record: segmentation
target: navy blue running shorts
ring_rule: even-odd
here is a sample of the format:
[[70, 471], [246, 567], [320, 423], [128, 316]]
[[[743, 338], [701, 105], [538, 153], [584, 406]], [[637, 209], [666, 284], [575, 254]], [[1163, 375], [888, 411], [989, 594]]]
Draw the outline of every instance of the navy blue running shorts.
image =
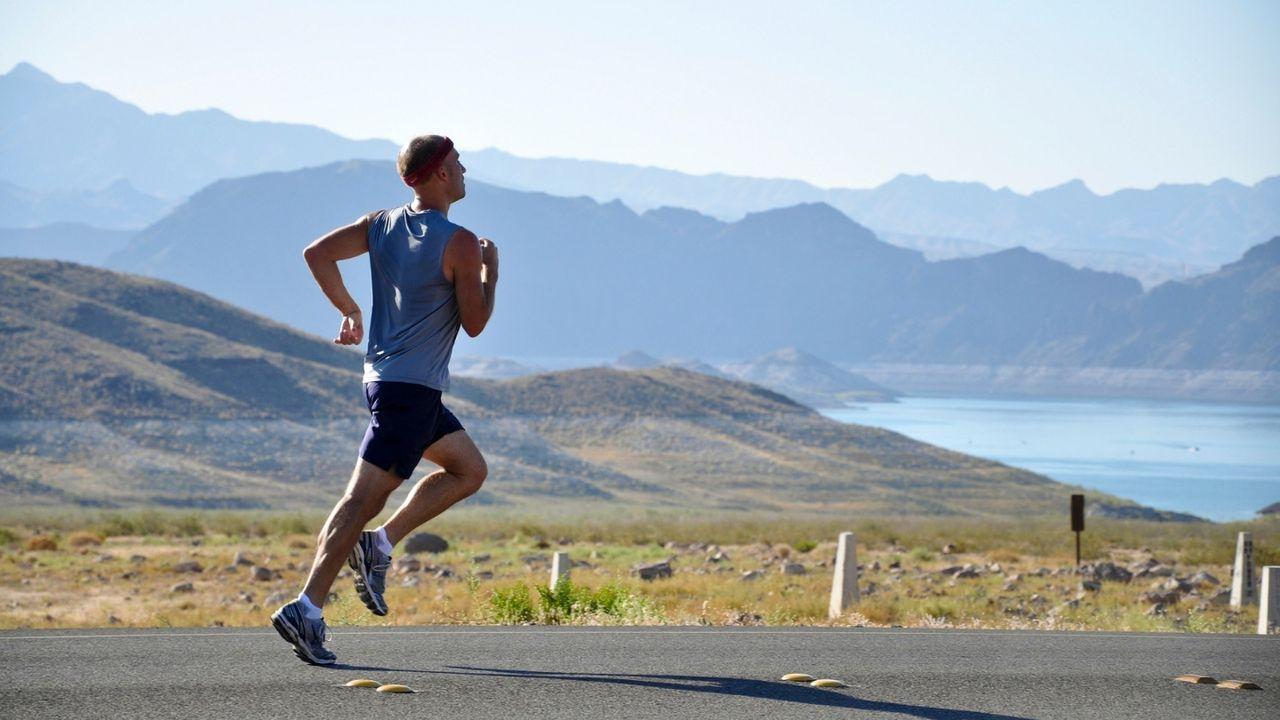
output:
[[443, 436], [464, 429], [456, 417], [443, 405], [440, 390], [413, 383], [381, 381], [365, 382], [365, 395], [371, 415], [369, 424], [360, 447], [360, 457], [381, 469], [394, 472], [403, 479], [408, 479], [422, 458], [423, 452]]

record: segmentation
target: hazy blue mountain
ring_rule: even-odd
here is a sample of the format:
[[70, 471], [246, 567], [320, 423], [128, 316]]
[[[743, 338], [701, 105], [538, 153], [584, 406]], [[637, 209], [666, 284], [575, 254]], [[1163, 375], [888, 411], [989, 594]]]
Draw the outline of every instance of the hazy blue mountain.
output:
[[[878, 362], [1054, 366], [1188, 367], [1255, 370], [1272, 368], [1280, 354], [1264, 350], [1275, 342], [1277, 322], [1271, 243], [1215, 274], [1145, 292], [1135, 279], [1118, 274], [1079, 270], [1021, 247], [972, 258], [928, 262], [917, 252], [890, 245], [827, 204], [808, 204], [751, 214], [734, 223], [712, 223], [695, 213], [637, 214], [620, 204], [503, 189], [472, 181], [450, 217], [499, 243], [504, 263], [498, 313], [482, 338], [463, 342], [458, 353], [510, 357], [610, 357], [641, 346], [658, 357], [750, 358], [792, 344], [839, 364]], [[322, 167], [221, 181], [199, 192], [166, 218], [141, 232], [109, 263], [114, 267], [173, 280], [314, 333], [332, 335], [337, 320], [300, 259], [301, 250], [311, 239], [367, 211], [409, 199], [390, 163], [351, 161]], [[357, 300], [368, 307], [368, 264], [361, 258], [342, 265]], [[1188, 291], [1214, 299], [1201, 314], [1177, 305]], [[1234, 328], [1224, 335], [1207, 332], [1216, 323]]]
[[892, 401], [899, 396], [897, 392], [796, 348], [788, 347], [739, 363], [727, 364], [721, 368], [732, 377], [763, 386], [815, 407], [840, 407], [847, 403]]
[[1182, 276], [1184, 264], [1193, 269], [1216, 266], [1239, 257], [1245, 249], [1280, 232], [1280, 176], [1269, 178], [1249, 187], [1224, 179], [1211, 184], [1162, 185], [1149, 190], [1126, 189], [1100, 197], [1078, 180], [1027, 195], [974, 182], [937, 181], [923, 175], [902, 175], [871, 189], [822, 188], [796, 180], [739, 177], [720, 174], [694, 175], [663, 169], [597, 161], [521, 158], [496, 149], [467, 152], [469, 170], [477, 177], [496, 184], [569, 196], [584, 195], [602, 201], [619, 199], [638, 211], [667, 206], [691, 208], [725, 220], [735, 220], [747, 213], [806, 202], [827, 202], [889, 240], [907, 236], [930, 241], [936, 250], [949, 246], [953, 255], [970, 254], [956, 240], [1003, 247], [1024, 246], [1094, 269], [1122, 270], [1151, 280]]
[[[1079, 267], [1130, 274], [1150, 286], [1165, 279], [1184, 279], [1238, 258], [1247, 248], [1280, 232], [1280, 176], [1248, 187], [1225, 179], [1211, 184], [1162, 185], [1149, 190], [1123, 190], [1100, 197], [1078, 180], [1026, 195], [973, 182], [947, 182], [905, 174], [873, 189], [821, 188], [798, 180], [749, 178], [723, 174], [693, 175], [664, 169], [598, 161], [522, 158], [494, 149], [465, 152], [473, 178], [502, 187], [625, 202], [653, 224], [679, 227], [705, 237], [720, 221], [741, 219], [747, 213], [819, 201], [831, 205], [891, 242], [926, 251], [932, 260], [972, 255], [991, 249], [1024, 246]], [[353, 141], [313, 126], [245, 121], [213, 109], [171, 115], [150, 113], [82, 84], [61, 83], [29, 64], [21, 63], [0, 78], [0, 179], [19, 187], [0, 190], [0, 226], [26, 226], [64, 220], [111, 228], [140, 227], [159, 216], [155, 196], [175, 201], [217, 179], [312, 166], [353, 158], [392, 159], [397, 148], [386, 140]], [[103, 200], [80, 202], [83, 189], [103, 188], [125, 178], [141, 197], [122, 198], [120, 190]], [[696, 224], [679, 208], [705, 213]]]
[[214, 108], [171, 115], [148, 113], [109, 94], [78, 83], [62, 83], [28, 63], [20, 63], [0, 78], [0, 179], [38, 192], [101, 187], [123, 178], [144, 193], [167, 198], [181, 198], [217, 179], [280, 169], [291, 169], [351, 158], [393, 158], [397, 148], [387, 140], [354, 141], [313, 126], [240, 120]]
[[129, 230], [109, 230], [76, 223], [56, 223], [33, 228], [0, 228], [0, 257], [37, 258], [68, 261], [94, 265], [103, 265], [108, 257], [126, 247], [134, 232]]
[[69, 190], [37, 191], [0, 181], [0, 227], [27, 228], [56, 223], [72, 223], [108, 229], [125, 230], [142, 228], [159, 219], [171, 208], [172, 204], [157, 197], [139, 192], [127, 180], [119, 179], [98, 190]]

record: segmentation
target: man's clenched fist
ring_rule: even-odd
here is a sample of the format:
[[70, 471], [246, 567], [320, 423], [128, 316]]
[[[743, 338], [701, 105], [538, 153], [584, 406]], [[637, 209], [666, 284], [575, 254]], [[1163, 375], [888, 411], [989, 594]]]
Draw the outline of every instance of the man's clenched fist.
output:
[[495, 243], [487, 238], [480, 238], [479, 240], [482, 252], [482, 263], [492, 271], [496, 271], [498, 267], [498, 250]]
[[363, 331], [361, 311], [357, 309], [343, 317], [342, 323], [338, 337], [334, 338], [333, 342], [342, 345], [353, 345], [358, 344], [362, 341], [363, 335]]

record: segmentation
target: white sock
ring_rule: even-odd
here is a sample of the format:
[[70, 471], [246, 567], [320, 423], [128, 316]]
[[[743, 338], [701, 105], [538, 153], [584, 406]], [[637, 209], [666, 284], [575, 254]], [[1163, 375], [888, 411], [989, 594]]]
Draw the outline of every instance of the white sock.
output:
[[302, 603], [304, 607], [306, 617], [310, 619], [318, 619], [323, 617], [322, 609], [316, 606], [305, 593], [300, 593], [297, 600]]
[[375, 530], [378, 546], [380, 551], [387, 555], [391, 555], [393, 550], [393, 546], [389, 541], [389, 539], [386, 533], [385, 527], [381, 526]]

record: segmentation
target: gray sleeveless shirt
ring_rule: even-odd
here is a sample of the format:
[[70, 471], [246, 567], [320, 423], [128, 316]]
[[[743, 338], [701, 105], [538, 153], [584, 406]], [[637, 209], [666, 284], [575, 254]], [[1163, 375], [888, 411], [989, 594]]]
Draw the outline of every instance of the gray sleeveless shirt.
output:
[[368, 346], [364, 364], [364, 382], [387, 381], [415, 383], [443, 391], [449, 387], [449, 361], [460, 324], [460, 316], [452, 284], [444, 276], [442, 263], [445, 247], [459, 226], [451, 222], [438, 210], [415, 212], [406, 206], [380, 211], [372, 217], [367, 236], [372, 282], [372, 310], [368, 325]]

